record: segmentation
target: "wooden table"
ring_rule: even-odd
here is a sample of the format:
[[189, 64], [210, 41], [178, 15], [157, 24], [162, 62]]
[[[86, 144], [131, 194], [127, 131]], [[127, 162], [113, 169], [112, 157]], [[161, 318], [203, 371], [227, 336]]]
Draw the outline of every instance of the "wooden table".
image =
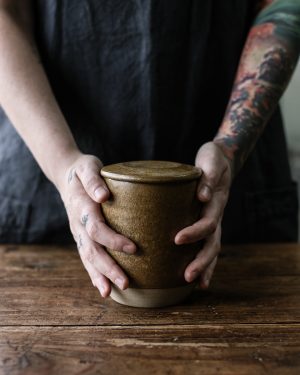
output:
[[0, 246], [0, 375], [24, 374], [29, 375], [109, 374], [116, 375], [153, 374], [157, 375], [224, 374], [300, 374], [300, 246], [295, 244], [284, 245], [259, 245], [237, 246], [224, 248], [210, 289], [205, 292], [198, 290], [184, 303], [173, 307], [158, 309], [141, 309], [122, 306], [109, 299], [104, 300], [92, 286], [75, 250], [70, 248], [43, 246]]

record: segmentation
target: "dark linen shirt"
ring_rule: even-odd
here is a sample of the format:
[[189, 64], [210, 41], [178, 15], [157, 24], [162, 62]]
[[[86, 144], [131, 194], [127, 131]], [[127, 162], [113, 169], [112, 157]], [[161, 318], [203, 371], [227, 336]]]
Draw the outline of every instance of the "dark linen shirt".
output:
[[[197, 150], [204, 143], [212, 140], [221, 124], [244, 43], [255, 16], [256, 2], [251, 0], [54, 0], [35, 0], [36, 38], [44, 66], [57, 100], [82, 151], [99, 157], [104, 164], [131, 160], [150, 159], [171, 160], [193, 164]], [[277, 109], [241, 172], [234, 182], [224, 219], [223, 242], [278, 241], [293, 241], [297, 239], [297, 218], [298, 204], [296, 187], [291, 179], [281, 115]], [[58, 192], [42, 173], [27, 147], [0, 108], [0, 242], [22, 242], [67, 241], [71, 240], [66, 214]]]

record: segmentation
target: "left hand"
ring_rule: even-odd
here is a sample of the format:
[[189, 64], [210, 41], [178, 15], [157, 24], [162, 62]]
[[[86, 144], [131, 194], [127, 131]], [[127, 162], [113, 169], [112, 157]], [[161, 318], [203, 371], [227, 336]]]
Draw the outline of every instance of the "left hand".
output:
[[198, 199], [203, 203], [201, 214], [201, 219], [192, 225], [181, 230], [175, 237], [175, 243], [179, 245], [187, 243], [192, 243], [204, 239], [204, 245], [195, 258], [187, 267], [184, 275], [187, 282], [191, 282], [198, 278], [200, 281], [200, 287], [204, 289], [208, 287], [216, 264], [221, 245], [221, 223], [224, 209], [228, 199], [230, 187], [232, 179], [232, 167], [228, 158], [226, 158], [221, 148], [213, 142], [208, 142], [201, 147], [198, 152], [196, 158], [195, 165], [203, 171], [197, 190]]

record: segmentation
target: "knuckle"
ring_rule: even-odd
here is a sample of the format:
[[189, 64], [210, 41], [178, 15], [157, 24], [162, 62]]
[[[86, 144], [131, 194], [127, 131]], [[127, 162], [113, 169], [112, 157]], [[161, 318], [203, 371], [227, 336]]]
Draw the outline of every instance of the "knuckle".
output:
[[206, 177], [208, 182], [208, 186], [211, 187], [211, 185], [215, 185], [218, 181], [218, 175], [217, 171], [213, 170], [209, 170], [211, 171], [206, 172]]
[[[119, 238], [118, 235], [117, 235], [110, 231], [107, 231], [107, 226], [105, 222], [104, 221], [100, 221], [97, 226], [98, 230], [98, 237], [102, 232], [103, 241], [105, 242], [105, 243], [102, 244], [106, 246], [110, 249], [113, 250], [120, 250], [122, 246]], [[105, 237], [105, 241], [104, 240], [104, 236]]]
[[109, 242], [109, 244], [108, 245], [111, 250], [118, 250], [120, 248], [119, 243], [114, 236], [111, 236]]
[[76, 168], [76, 171], [80, 174], [84, 174], [85, 170], [85, 165], [83, 163], [79, 163]]
[[99, 228], [96, 222], [92, 222], [88, 224], [86, 228], [88, 235], [93, 239], [95, 239], [97, 235], [98, 233], [99, 235]]
[[93, 252], [92, 248], [89, 248], [85, 249], [85, 250], [82, 255], [83, 260], [90, 263], [93, 263], [94, 259], [94, 250]]
[[118, 267], [117, 263], [113, 262], [107, 270], [105, 274], [105, 276], [107, 276], [110, 280], [114, 281], [119, 271], [119, 265]]
[[207, 267], [209, 263], [209, 261], [208, 257], [202, 257], [204, 256], [197, 258], [197, 262], [195, 266], [196, 273], [197, 271], [199, 275], [201, 273], [207, 268]]
[[80, 213], [79, 213], [81, 218], [86, 215], [88, 215], [90, 220], [93, 217], [97, 217], [98, 210], [96, 204], [91, 200], [89, 196], [85, 193], [83, 198], [81, 200]]
[[203, 264], [199, 262], [197, 262], [194, 266], [191, 272], [194, 277], [194, 278], [198, 277], [201, 273], [203, 269]]
[[93, 191], [98, 187], [99, 187], [100, 182], [100, 178], [96, 176], [92, 176], [91, 178], [90, 176], [86, 182], [86, 188], [89, 190], [93, 190]]
[[99, 168], [103, 167], [102, 166], [102, 164], [100, 160], [94, 155], [91, 155], [89, 154], [85, 156], [87, 161], [88, 162], [93, 165], [95, 165]]
[[217, 228], [217, 220], [213, 218], [212, 218], [208, 220], [206, 225], [207, 229], [207, 231], [211, 233], [215, 232], [215, 231]]

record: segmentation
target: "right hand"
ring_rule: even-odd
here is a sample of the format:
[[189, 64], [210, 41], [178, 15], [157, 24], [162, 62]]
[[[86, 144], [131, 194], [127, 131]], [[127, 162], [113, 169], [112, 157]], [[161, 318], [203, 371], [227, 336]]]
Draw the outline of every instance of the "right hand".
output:
[[111, 289], [111, 282], [117, 285], [120, 289], [124, 290], [128, 287], [129, 281], [127, 276], [117, 263], [112, 259], [106, 251], [105, 247], [130, 254], [133, 254], [136, 250], [136, 246], [132, 241], [117, 233], [106, 225], [104, 218], [102, 214], [100, 204], [108, 200], [110, 193], [104, 181], [100, 176], [100, 171], [102, 164], [96, 156], [80, 154], [67, 169], [59, 186], [59, 191], [64, 202], [69, 220], [71, 231], [76, 242], [80, 257], [89, 275], [94, 286], [98, 288], [102, 296], [105, 298], [110, 295]]

